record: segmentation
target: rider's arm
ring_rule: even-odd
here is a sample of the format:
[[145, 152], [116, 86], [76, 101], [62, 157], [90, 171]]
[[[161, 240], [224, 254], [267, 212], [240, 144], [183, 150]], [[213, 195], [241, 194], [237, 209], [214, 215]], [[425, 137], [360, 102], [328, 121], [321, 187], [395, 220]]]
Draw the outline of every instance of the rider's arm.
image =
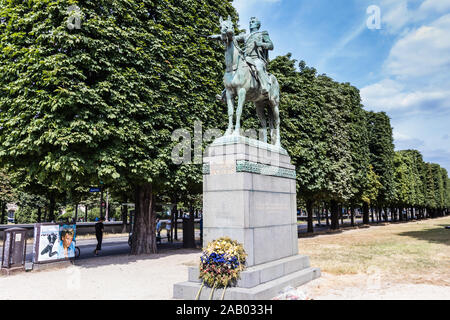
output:
[[273, 42], [271, 40], [268, 33], [267, 32], [263, 32], [263, 39], [262, 48], [266, 49], [267, 50], [273, 50], [274, 48]]
[[216, 40], [221, 40], [221, 35], [211, 35], [207, 37], [209, 38], [207, 39]]
[[235, 36], [236, 41], [241, 42], [245, 42], [246, 34], [244, 33], [240, 34]]

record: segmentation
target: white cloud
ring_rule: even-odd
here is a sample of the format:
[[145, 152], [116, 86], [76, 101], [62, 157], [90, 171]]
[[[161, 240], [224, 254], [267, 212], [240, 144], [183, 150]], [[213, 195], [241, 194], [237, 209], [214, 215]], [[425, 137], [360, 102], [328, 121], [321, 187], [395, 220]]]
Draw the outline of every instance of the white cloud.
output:
[[361, 94], [365, 105], [374, 110], [384, 110], [388, 111], [402, 109], [410, 111], [420, 110], [426, 112], [426, 108], [431, 106], [435, 108], [450, 108], [450, 14], [446, 14], [433, 22], [418, 28], [407, 33], [394, 44], [387, 59], [384, 64], [385, 79], [361, 89]]
[[447, 136], [450, 136], [449, 117], [436, 117], [431, 115], [429, 116], [417, 117], [415, 116], [402, 118], [394, 117], [391, 122], [393, 129], [396, 150], [413, 149], [420, 150], [424, 157], [425, 161], [437, 163], [450, 170], [450, 145]]
[[[450, 13], [444, 14], [450, 7], [450, 0], [440, 2], [426, 0], [411, 16], [411, 11], [397, 3], [397, 14], [394, 10], [387, 20], [392, 19], [390, 30], [398, 30], [400, 35], [392, 47], [383, 67], [384, 79], [361, 89], [363, 104], [369, 109], [376, 111], [386, 111], [391, 118], [396, 149], [408, 149], [412, 148], [420, 150], [424, 156], [425, 161], [432, 161], [450, 169], [450, 145], [446, 137], [450, 136]], [[413, 28], [409, 23], [420, 21], [421, 25]], [[434, 17], [434, 21], [425, 22], [430, 16]], [[430, 12], [442, 14], [439, 16], [432, 16]], [[401, 12], [405, 15], [402, 19]], [[396, 15], [399, 20], [395, 21]]]
[[[446, 14], [450, 12], [450, 0], [383, 0], [381, 1], [382, 17], [382, 22], [384, 26], [389, 33], [397, 34], [398, 33], [411, 24], [422, 23], [427, 20], [432, 16], [441, 15]], [[418, 5], [417, 9], [409, 9], [414, 5]]]
[[382, 18], [382, 23], [387, 26], [387, 30], [392, 33], [396, 33], [413, 19], [413, 14], [408, 9], [408, 1], [404, 0], [385, 0], [381, 2], [382, 6], [382, 10], [381, 14]]
[[423, 26], [408, 33], [395, 44], [392, 49], [386, 62], [385, 67], [393, 76], [402, 77], [421, 77], [443, 72], [443, 68], [447, 70], [450, 69], [450, 14], [447, 14], [429, 25]]
[[361, 89], [361, 94], [364, 105], [375, 111], [387, 111], [402, 110], [411, 113], [420, 111], [422, 112], [426, 112], [426, 106], [430, 106], [439, 107], [447, 105], [450, 109], [450, 93], [448, 89], [442, 88], [434, 88], [430, 87], [417, 90], [408, 89], [405, 85], [398, 81], [390, 79], [385, 79], [379, 82]]
[[430, 12], [445, 13], [449, 11], [450, 9], [450, 1], [446, 0], [425, 0], [421, 5], [419, 8], [420, 13], [421, 12]]

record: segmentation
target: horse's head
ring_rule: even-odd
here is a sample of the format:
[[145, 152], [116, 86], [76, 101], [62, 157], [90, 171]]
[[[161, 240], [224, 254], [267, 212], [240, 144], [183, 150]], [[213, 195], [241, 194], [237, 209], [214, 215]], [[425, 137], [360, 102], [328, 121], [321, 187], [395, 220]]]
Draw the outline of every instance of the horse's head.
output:
[[222, 38], [224, 40], [232, 40], [234, 35], [234, 28], [233, 23], [230, 16], [228, 16], [227, 20], [223, 20], [222, 16], [221, 18], [220, 16], [220, 26]]

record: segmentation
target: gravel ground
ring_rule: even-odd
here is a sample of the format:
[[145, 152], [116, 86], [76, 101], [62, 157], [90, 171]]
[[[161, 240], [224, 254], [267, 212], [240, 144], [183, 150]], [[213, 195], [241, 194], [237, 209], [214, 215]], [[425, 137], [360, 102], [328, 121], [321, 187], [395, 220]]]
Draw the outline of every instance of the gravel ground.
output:
[[173, 284], [187, 280], [188, 266], [196, 263], [200, 256], [200, 250], [177, 250], [175, 255], [173, 251], [150, 256], [142, 256], [137, 260], [133, 257], [125, 255], [110, 257], [100, 257], [84, 260], [71, 268], [22, 273], [6, 277], [0, 275], [0, 300], [15, 299], [63, 299], [151, 299], [166, 300], [172, 298]]
[[[184, 250], [169, 251], [153, 256], [144, 256], [136, 259], [127, 255], [108, 257], [101, 257], [85, 260], [70, 268], [23, 273], [7, 277], [0, 276], [0, 300], [15, 299], [55, 299], [59, 300], [72, 299], [140, 299], [163, 300], [172, 299], [173, 284], [187, 280], [188, 266], [197, 264], [200, 254], [199, 250]], [[323, 273], [322, 277], [296, 289], [286, 290], [294, 297], [318, 300], [339, 300], [368, 299], [372, 300], [395, 299], [405, 300], [424, 299], [438, 300], [443, 299], [450, 300], [450, 286], [444, 286], [391, 282], [375, 275], [360, 274], [356, 275], [335, 275]]]
[[307, 299], [322, 300], [450, 300], [450, 286], [441, 286], [425, 284], [405, 283], [397, 283], [383, 278], [376, 275], [359, 274], [355, 275], [335, 275], [323, 273], [321, 277], [297, 289], [299, 296], [304, 295]]

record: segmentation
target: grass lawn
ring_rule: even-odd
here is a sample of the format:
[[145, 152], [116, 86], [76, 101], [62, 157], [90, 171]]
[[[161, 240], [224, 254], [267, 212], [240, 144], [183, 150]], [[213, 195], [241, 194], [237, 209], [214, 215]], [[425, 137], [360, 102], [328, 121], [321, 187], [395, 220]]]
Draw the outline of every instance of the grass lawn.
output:
[[395, 282], [421, 283], [450, 286], [450, 231], [444, 228], [450, 224], [450, 216], [437, 219], [404, 223], [395, 223], [382, 226], [375, 226], [365, 229], [358, 229], [350, 230], [339, 233], [308, 237], [299, 239], [299, 250], [301, 254], [305, 254], [310, 256], [312, 266], [321, 268], [322, 272], [334, 275], [373, 274], [375, 272]]

